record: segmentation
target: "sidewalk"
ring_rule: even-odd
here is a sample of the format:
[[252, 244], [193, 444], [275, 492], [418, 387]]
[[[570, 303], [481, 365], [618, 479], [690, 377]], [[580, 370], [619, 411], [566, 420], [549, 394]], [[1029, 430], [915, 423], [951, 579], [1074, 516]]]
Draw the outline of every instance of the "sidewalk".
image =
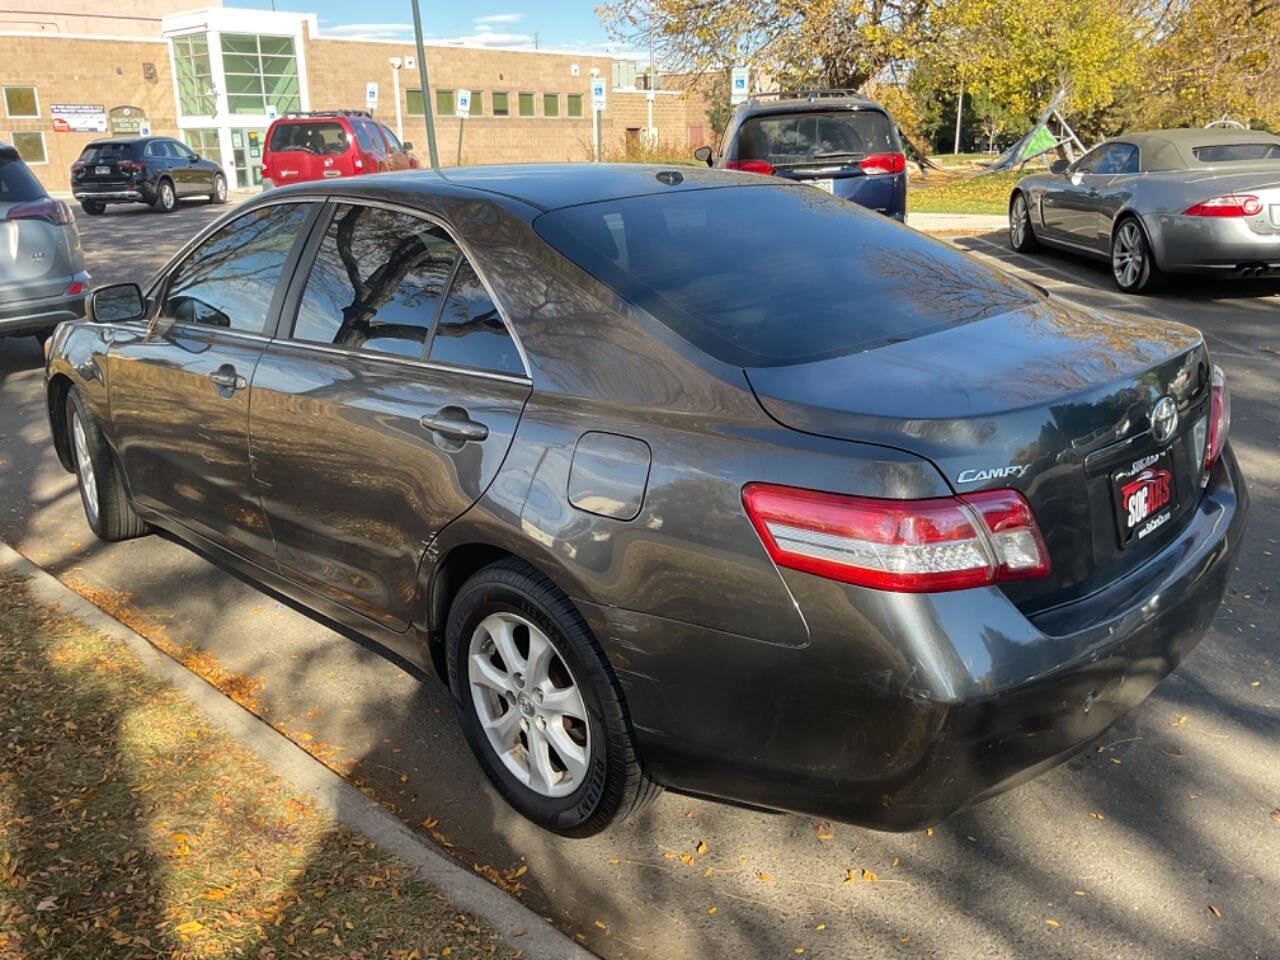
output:
[[1008, 220], [1006, 216], [997, 214], [965, 214], [909, 212], [907, 218], [907, 224], [914, 229], [930, 234], [963, 235], [973, 235], [994, 232], [1002, 232], [1008, 229]]
[[513, 899], [442, 855], [392, 815], [267, 726], [24, 558], [0, 543], [0, 719], [9, 741], [0, 768], [0, 952], [132, 957], [141, 951], [180, 958], [231, 954], [250, 957], [329, 956], [348, 958], [586, 958], [590, 955]]

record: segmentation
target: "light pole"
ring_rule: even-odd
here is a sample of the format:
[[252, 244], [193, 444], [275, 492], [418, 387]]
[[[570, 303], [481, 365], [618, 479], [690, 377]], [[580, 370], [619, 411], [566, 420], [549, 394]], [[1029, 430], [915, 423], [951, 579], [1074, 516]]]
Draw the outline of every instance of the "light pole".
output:
[[396, 122], [396, 130], [397, 138], [403, 142], [402, 117], [399, 82], [398, 75], [402, 65], [402, 59], [399, 57], [390, 57], [389, 61], [393, 74], [393, 88], [395, 104]]
[[419, 0], [411, 0], [420, 80], [428, 145], [429, 159], [433, 170], [439, 170], [439, 164], [428, 79], [428, 73], [425, 55], [419, 4]]
[[602, 158], [601, 153], [601, 133], [600, 112], [594, 94], [595, 80], [599, 77], [600, 73], [598, 68], [592, 67], [589, 72], [592, 79], [593, 94], [592, 103], [593, 127], [593, 136], [595, 147], [595, 161], [600, 162]]

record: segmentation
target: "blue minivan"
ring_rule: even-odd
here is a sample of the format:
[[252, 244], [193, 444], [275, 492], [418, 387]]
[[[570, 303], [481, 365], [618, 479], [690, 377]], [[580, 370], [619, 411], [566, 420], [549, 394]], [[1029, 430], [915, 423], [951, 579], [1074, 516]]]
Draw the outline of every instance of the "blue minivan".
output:
[[708, 146], [699, 147], [694, 156], [712, 166], [803, 181], [902, 222], [905, 218], [908, 177], [905, 156], [896, 125], [884, 107], [862, 95], [847, 90], [794, 93], [751, 98], [737, 107], [723, 135], [718, 155]]

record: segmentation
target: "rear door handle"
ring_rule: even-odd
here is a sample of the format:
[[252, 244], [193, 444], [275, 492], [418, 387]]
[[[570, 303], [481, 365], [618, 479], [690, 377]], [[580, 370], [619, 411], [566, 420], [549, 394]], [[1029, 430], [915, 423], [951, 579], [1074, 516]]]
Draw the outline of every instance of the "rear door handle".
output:
[[247, 381], [244, 377], [237, 374], [233, 370], [221, 369], [208, 374], [209, 379], [215, 384], [221, 387], [235, 391], [242, 390], [248, 386]]
[[472, 420], [463, 408], [455, 406], [446, 406], [433, 415], [425, 415], [419, 419], [423, 427], [448, 438], [463, 441], [484, 441], [489, 433], [487, 426]]

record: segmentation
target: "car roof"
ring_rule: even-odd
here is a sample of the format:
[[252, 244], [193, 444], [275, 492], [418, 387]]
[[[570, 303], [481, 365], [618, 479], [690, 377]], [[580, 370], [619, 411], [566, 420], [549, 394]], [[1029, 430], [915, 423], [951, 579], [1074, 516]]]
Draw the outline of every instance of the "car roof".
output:
[[872, 109], [887, 113], [883, 106], [863, 94], [855, 93], [832, 94], [819, 91], [810, 94], [784, 95], [773, 98], [769, 95], [754, 97], [737, 106], [736, 111], [741, 115], [800, 113], [828, 110], [853, 110]]
[[156, 140], [173, 140], [177, 138], [164, 135], [153, 135], [145, 137], [116, 137], [97, 139], [89, 142], [86, 146], [97, 146], [113, 144], [130, 145], [144, 143]]
[[1152, 171], [1187, 169], [1200, 163], [1193, 152], [1196, 147], [1240, 143], [1280, 143], [1280, 136], [1263, 131], [1231, 128], [1172, 128], [1163, 130], [1137, 131], [1115, 137], [1114, 141], [1132, 144], [1139, 147], [1142, 169]]
[[[362, 194], [384, 188], [389, 192], [398, 194], [435, 184], [472, 189], [509, 197], [542, 211], [621, 198], [717, 187], [780, 184], [781, 181], [700, 166], [637, 164], [562, 163], [558, 164], [519, 164], [450, 168], [439, 171], [423, 170], [383, 174], [373, 178], [359, 178]], [[327, 192], [347, 192], [355, 185], [354, 180], [335, 179], [311, 184]]]

